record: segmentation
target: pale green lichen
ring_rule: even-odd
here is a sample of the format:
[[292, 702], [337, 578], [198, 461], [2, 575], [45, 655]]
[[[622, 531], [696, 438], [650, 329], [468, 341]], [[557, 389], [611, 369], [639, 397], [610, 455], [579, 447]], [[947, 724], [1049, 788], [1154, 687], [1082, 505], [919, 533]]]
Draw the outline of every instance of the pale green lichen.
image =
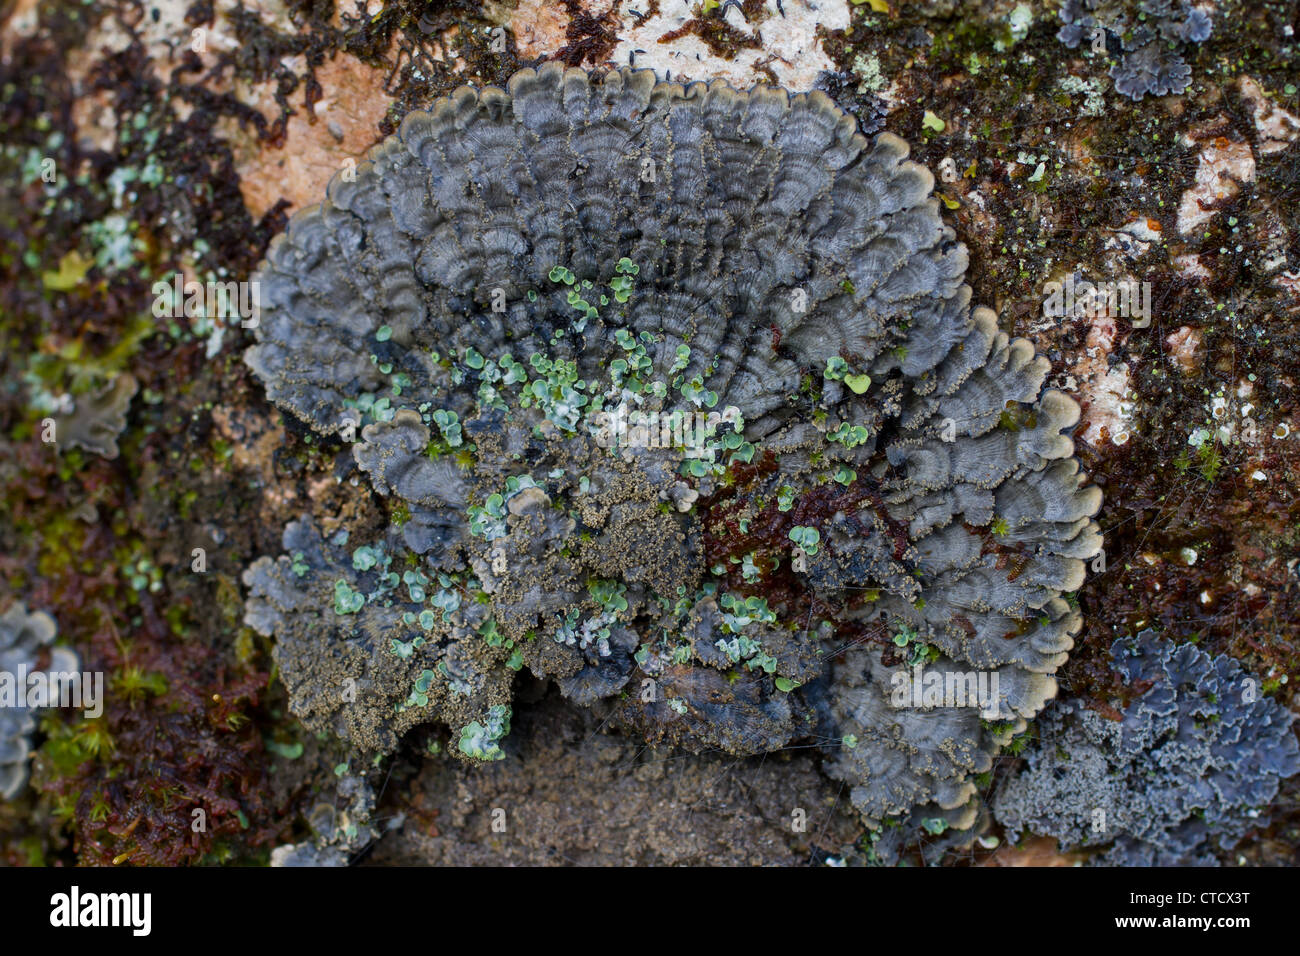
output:
[[491, 761], [504, 759], [505, 754], [499, 745], [500, 740], [510, 733], [511, 708], [503, 705], [496, 705], [490, 708], [486, 720], [482, 723], [474, 720], [462, 729], [458, 744], [459, 751], [466, 756], [476, 760]]

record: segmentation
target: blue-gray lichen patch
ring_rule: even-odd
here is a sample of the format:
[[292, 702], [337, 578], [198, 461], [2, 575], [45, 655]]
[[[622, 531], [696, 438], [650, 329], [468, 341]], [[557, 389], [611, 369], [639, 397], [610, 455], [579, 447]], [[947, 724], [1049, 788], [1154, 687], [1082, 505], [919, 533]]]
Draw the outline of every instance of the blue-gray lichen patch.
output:
[[1054, 705], [1036, 723], [1038, 742], [1028, 755], [1026, 767], [1008, 781], [994, 802], [995, 813], [1014, 840], [1025, 830], [1057, 838], [1064, 848], [1101, 849], [1096, 862], [1128, 866], [1213, 865], [1218, 854], [1231, 850], [1251, 828], [1267, 824], [1266, 808], [1275, 798], [1282, 780], [1300, 771], [1300, 749], [1292, 727], [1294, 715], [1261, 693], [1259, 683], [1228, 656], [1213, 657], [1191, 644], [1174, 645], [1146, 629], [1134, 639], [1117, 640], [1112, 649], [1115, 665], [1128, 687], [1146, 688], [1115, 721], [1077, 701]]
[[[296, 715], [365, 749], [387, 751], [415, 723], [445, 723], [457, 757], [496, 760], [508, 751], [512, 679], [521, 668], [555, 682], [566, 696], [655, 743], [763, 754], [800, 740], [856, 742], [827, 747], [826, 763], [869, 822], [929, 804], [963, 819], [979, 774], [1005, 739], [1048, 700], [1081, 620], [1061, 596], [1078, 588], [1101, 541], [1094, 518], [1101, 501], [1072, 456], [1077, 405], [1043, 386], [1050, 364], [969, 300], [965, 250], [941, 219], [931, 176], [892, 134], [868, 139], [824, 94], [658, 82], [648, 71], [614, 71], [599, 79], [551, 64], [516, 74], [505, 89], [465, 87], [416, 114], [272, 244], [261, 272], [263, 315], [245, 359], [278, 405], [322, 434], [355, 441], [355, 463], [402, 517], [375, 540], [324, 539], [306, 518], [285, 530], [283, 557], [261, 559], [246, 572], [248, 623], [276, 639], [276, 657]], [[908, 655], [947, 672], [997, 672], [999, 692], [979, 706], [891, 708], [888, 694], [904, 631]]]
[[1058, 13], [1064, 24], [1058, 32], [1058, 38], [1072, 50], [1084, 45], [1104, 54], [1109, 46], [1115, 47], [1120, 57], [1110, 70], [1117, 92], [1139, 101], [1148, 94], [1159, 96], [1182, 93], [1190, 83], [1191, 69], [1179, 54], [1183, 44], [1200, 44], [1210, 36], [1213, 26], [1211, 16], [1187, 0], [1141, 0], [1136, 4], [1119, 0], [1065, 0]]

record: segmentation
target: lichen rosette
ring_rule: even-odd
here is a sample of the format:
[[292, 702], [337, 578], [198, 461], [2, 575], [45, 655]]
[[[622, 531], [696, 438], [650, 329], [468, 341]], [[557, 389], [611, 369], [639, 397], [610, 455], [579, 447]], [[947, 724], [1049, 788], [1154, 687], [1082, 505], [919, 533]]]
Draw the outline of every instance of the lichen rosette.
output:
[[[491, 760], [505, 753], [514, 674], [523, 667], [652, 742], [754, 755], [809, 739], [826, 745], [828, 772], [849, 782], [853, 801], [870, 823], [931, 804], [959, 819], [998, 746], [1049, 698], [1081, 620], [1061, 596], [1078, 588], [1098, 543], [1099, 490], [1084, 483], [1067, 433], [1079, 416], [1070, 398], [1043, 388], [1049, 362], [999, 330], [992, 311], [971, 307], [964, 249], [941, 219], [930, 173], [907, 159], [907, 144], [887, 133], [868, 140], [824, 94], [658, 82], [650, 72], [615, 71], [599, 79], [552, 64], [515, 74], [505, 90], [463, 88], [414, 115], [274, 241], [261, 272], [263, 316], [246, 359], [275, 403], [320, 434], [354, 441], [355, 462], [400, 518], [375, 542], [323, 537], [308, 518], [286, 529], [283, 557], [261, 559], [247, 573], [249, 622], [277, 639], [276, 655], [296, 714], [369, 750], [389, 750], [409, 727], [432, 720], [449, 725], [461, 756]], [[998, 671], [999, 698], [988, 708], [893, 708], [889, 702], [890, 671], [914, 663], [941, 669]]]

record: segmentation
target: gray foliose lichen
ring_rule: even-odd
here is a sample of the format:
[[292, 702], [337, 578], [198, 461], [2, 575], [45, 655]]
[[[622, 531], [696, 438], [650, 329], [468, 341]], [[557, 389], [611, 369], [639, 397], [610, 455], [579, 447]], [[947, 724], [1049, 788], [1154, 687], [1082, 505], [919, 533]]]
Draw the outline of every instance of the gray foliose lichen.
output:
[[372, 821], [376, 802], [376, 793], [363, 774], [352, 771], [347, 763], [334, 768], [327, 791], [307, 815], [312, 837], [299, 843], [277, 846], [272, 850], [270, 862], [272, 867], [297, 868], [340, 867], [349, 865], [352, 857], [377, 838], [378, 832]]
[[1146, 629], [1134, 639], [1119, 639], [1112, 648], [1115, 665], [1129, 687], [1148, 688], [1124, 710], [1119, 721], [1071, 701], [1054, 705], [1036, 722], [1038, 741], [1027, 757], [1026, 766], [1006, 783], [994, 802], [994, 814], [1015, 840], [1025, 830], [1057, 838], [1065, 849], [1100, 849], [1091, 861], [1107, 865], [1154, 866], [1217, 865], [1217, 854], [1231, 850], [1251, 828], [1267, 824], [1265, 810], [1277, 794], [1281, 781], [1300, 771], [1300, 747], [1292, 730], [1293, 714], [1261, 693], [1258, 682], [1227, 656], [1213, 658], [1191, 644], [1174, 645]]
[[[505, 90], [463, 88], [406, 120], [352, 175], [335, 177], [324, 203], [296, 215], [261, 269], [263, 315], [246, 360], [277, 404], [320, 434], [353, 441], [354, 460], [399, 519], [374, 541], [325, 536], [305, 517], [285, 530], [283, 556], [261, 559], [246, 572], [248, 623], [276, 640], [276, 657], [296, 715], [366, 751], [390, 751], [406, 729], [431, 720], [448, 725], [457, 757], [492, 760], [505, 755], [515, 673], [524, 668], [650, 742], [750, 755], [815, 740], [868, 823], [928, 806], [959, 824], [973, 818], [974, 776], [1050, 697], [1081, 620], [1061, 596], [1078, 588], [1098, 546], [1099, 489], [1085, 485], [1068, 436], [1079, 410], [1067, 396], [1042, 388], [1050, 364], [1025, 341], [1008, 339], [990, 310], [971, 306], [964, 249], [941, 219], [931, 177], [889, 133], [868, 140], [824, 94], [658, 82], [650, 72], [614, 71], [600, 80], [551, 64], [515, 74]], [[997, 678], [980, 702], [898, 701], [897, 674], [912, 668]]]
[[1199, 44], [1210, 37], [1213, 25], [1210, 15], [1187, 0], [1143, 0], [1136, 4], [1119, 0], [1065, 0], [1058, 13], [1064, 24], [1057, 33], [1058, 39], [1072, 50], [1083, 44], [1116, 45], [1120, 56], [1110, 71], [1116, 90], [1136, 101], [1149, 94], [1159, 96], [1182, 93], [1190, 83], [1191, 70], [1179, 53], [1184, 44]]

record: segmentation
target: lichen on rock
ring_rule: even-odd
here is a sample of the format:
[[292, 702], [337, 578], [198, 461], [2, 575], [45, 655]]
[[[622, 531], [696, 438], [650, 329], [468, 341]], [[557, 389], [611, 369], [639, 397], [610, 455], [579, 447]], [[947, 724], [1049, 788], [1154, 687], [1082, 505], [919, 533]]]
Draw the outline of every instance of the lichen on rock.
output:
[[[1005, 739], [1048, 700], [1081, 621], [1061, 596], [1077, 589], [1098, 546], [1099, 490], [1084, 483], [1067, 433], [1079, 419], [1073, 401], [1042, 386], [1050, 365], [1025, 340], [1011, 340], [965, 286], [966, 252], [940, 217], [931, 177], [889, 133], [868, 140], [824, 94], [658, 82], [650, 72], [614, 71], [599, 79], [551, 64], [514, 75], [506, 90], [464, 88], [417, 113], [272, 244], [261, 272], [263, 315], [246, 360], [277, 404], [319, 433], [354, 443], [355, 463], [402, 517], [376, 541], [324, 540], [307, 517], [285, 530], [284, 555], [248, 569], [247, 622], [277, 640], [276, 655], [296, 715], [367, 750], [387, 751], [416, 723], [446, 723], [466, 759], [497, 759], [508, 745], [512, 681], [522, 667], [651, 742], [749, 755], [815, 739], [869, 824], [927, 806], [968, 824], [973, 783]], [[978, 706], [900, 707], [889, 701], [893, 674], [915, 662], [947, 671], [997, 673], [997, 697]]]
[[994, 802], [994, 812], [1014, 840], [1025, 830], [1057, 838], [1064, 849], [1100, 849], [1093, 862], [1127, 866], [1216, 865], [1218, 854], [1231, 850], [1252, 827], [1266, 825], [1264, 810], [1276, 797], [1282, 780], [1300, 772], [1300, 747], [1291, 728], [1295, 716], [1264, 695], [1257, 681], [1226, 655], [1214, 658], [1192, 644], [1175, 645], [1147, 629], [1133, 639], [1118, 639], [1111, 648], [1115, 666], [1126, 684], [1140, 692], [1117, 721], [1074, 700], [1054, 705], [1035, 723], [1038, 739], [1023, 769], [1006, 783]]
[[270, 863], [272, 867], [296, 868], [344, 867], [349, 864], [351, 857], [377, 838], [378, 833], [373, 820], [376, 801], [375, 791], [363, 774], [355, 772], [345, 763], [335, 767], [328, 778], [329, 784], [319, 800], [306, 815], [313, 837], [295, 844], [283, 844], [272, 849]]
[[1110, 0], [1065, 0], [1058, 11], [1063, 24], [1056, 36], [1070, 49], [1099, 41], [1103, 52], [1107, 41], [1118, 46], [1120, 55], [1110, 72], [1118, 92], [1136, 101], [1149, 94], [1159, 96], [1182, 93], [1190, 83], [1191, 69], [1179, 54], [1179, 44], [1204, 42], [1212, 33], [1213, 21], [1210, 15], [1187, 0], [1141, 0], [1136, 4]]

